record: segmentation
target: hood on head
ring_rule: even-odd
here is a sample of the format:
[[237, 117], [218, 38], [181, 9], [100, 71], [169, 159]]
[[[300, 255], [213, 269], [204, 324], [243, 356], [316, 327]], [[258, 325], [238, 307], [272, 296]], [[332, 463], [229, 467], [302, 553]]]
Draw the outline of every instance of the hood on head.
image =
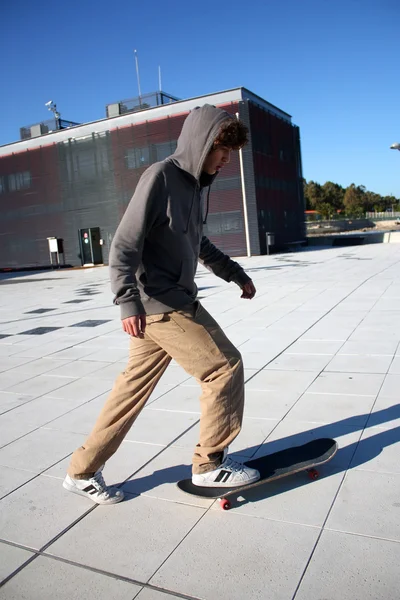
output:
[[170, 158], [178, 167], [192, 175], [198, 181], [201, 174], [204, 161], [210, 151], [222, 124], [227, 120], [233, 118], [229, 113], [224, 110], [208, 104], [192, 109], [184, 123], [179, 137], [176, 151]]

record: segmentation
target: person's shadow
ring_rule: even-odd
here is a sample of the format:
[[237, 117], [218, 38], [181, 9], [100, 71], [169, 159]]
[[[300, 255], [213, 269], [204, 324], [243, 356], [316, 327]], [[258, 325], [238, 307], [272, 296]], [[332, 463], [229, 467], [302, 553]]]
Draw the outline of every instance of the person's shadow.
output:
[[[321, 477], [328, 477], [360, 466], [379, 456], [383, 449], [400, 441], [400, 426], [389, 429], [382, 429], [377, 433], [358, 440], [346, 446], [340, 447], [340, 437], [356, 431], [362, 432], [374, 427], [378, 427], [400, 418], [400, 404], [368, 414], [357, 415], [334, 423], [321, 425], [309, 430], [270, 442], [267, 438], [263, 444], [246, 449], [246, 458], [241, 457], [240, 451], [231, 454], [248, 462], [255, 457], [259, 458], [290, 447], [300, 446], [314, 439], [323, 438], [332, 438], [338, 442], [339, 450], [331, 461], [320, 467]], [[134, 473], [122, 484], [125, 491], [133, 497], [145, 493], [166, 483], [175, 483], [182, 479], [191, 478], [191, 465], [180, 464], [155, 471], [151, 474], [140, 477], [140, 471], [153, 461], [149, 461], [146, 465]], [[271, 483], [265, 486], [261, 485], [238, 494], [241, 503], [273, 496], [309, 483], [309, 479], [300, 473]], [[232, 500], [232, 506], [236, 506], [235, 496], [231, 496]], [[242, 499], [244, 493], [246, 498]]]

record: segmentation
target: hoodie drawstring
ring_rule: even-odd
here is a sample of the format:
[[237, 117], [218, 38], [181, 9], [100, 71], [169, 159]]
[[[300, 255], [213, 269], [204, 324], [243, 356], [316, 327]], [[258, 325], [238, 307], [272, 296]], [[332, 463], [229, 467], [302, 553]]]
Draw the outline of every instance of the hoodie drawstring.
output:
[[188, 217], [186, 226], [184, 230], [184, 233], [187, 234], [188, 232], [190, 221], [192, 213], [195, 200], [195, 198], [197, 190], [197, 184], [196, 186], [193, 193], [191, 203]]
[[[186, 226], [183, 233], [187, 234], [188, 232], [191, 217], [193, 210], [196, 194], [198, 187], [197, 185], [193, 193], [190, 208]], [[204, 216], [203, 225], [207, 224], [207, 219], [209, 211], [210, 198], [211, 186], [209, 186], [208, 189], [206, 207], [205, 218]]]
[[209, 211], [210, 195], [211, 190], [211, 186], [209, 186], [207, 196], [206, 211], [205, 216], [203, 221], [203, 225], [205, 225], [207, 223], [207, 219]]

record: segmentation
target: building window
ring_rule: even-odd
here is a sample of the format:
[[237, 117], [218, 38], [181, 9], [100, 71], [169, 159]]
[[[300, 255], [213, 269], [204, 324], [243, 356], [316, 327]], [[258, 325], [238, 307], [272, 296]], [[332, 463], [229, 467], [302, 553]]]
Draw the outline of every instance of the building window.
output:
[[231, 211], [229, 212], [224, 212], [209, 214], [208, 217], [207, 223], [204, 228], [206, 235], [221, 235], [231, 233], [239, 233], [243, 231], [243, 219], [240, 211]]
[[156, 153], [156, 161], [162, 161], [169, 157], [169, 156], [175, 152], [177, 146], [177, 142], [175, 141], [168, 141], [168, 142], [157, 144], [155, 145]]
[[149, 147], [145, 147], [141, 148], [133, 148], [127, 149], [126, 157], [126, 164], [128, 169], [137, 169], [150, 164], [150, 156]]
[[65, 162], [67, 170], [69, 182], [76, 181], [94, 181], [103, 176], [107, 175], [110, 171], [107, 144], [107, 137], [106, 133], [94, 133], [90, 135], [68, 140], [63, 142], [65, 150]]
[[6, 177], [4, 176], [0, 176], [0, 194], [5, 193], [6, 191]]
[[29, 171], [24, 171], [26, 172], [21, 172], [8, 175], [8, 187], [11, 192], [29, 188], [31, 185], [31, 175]]

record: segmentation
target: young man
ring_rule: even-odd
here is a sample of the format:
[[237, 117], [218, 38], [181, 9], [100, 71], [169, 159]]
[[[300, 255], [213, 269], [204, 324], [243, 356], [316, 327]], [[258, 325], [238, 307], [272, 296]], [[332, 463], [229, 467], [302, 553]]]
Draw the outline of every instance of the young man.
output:
[[[113, 504], [123, 499], [123, 491], [105, 485], [101, 472], [104, 464], [115, 452], [141, 411], [172, 358], [200, 383], [202, 388], [201, 403], [200, 438], [193, 457], [193, 483], [200, 486], [233, 486], [255, 481], [260, 477], [258, 472], [232, 460], [227, 455], [228, 446], [240, 432], [244, 405], [244, 379], [241, 355], [197, 299], [197, 288], [194, 282], [198, 260], [223, 280], [236, 283], [242, 290], [242, 298], [252, 299], [256, 292], [253, 283], [240, 266], [216, 248], [203, 234], [203, 212], [208, 213], [209, 187], [220, 170], [229, 163], [231, 151], [241, 148], [247, 141], [247, 128], [226, 112], [210, 105], [193, 109], [184, 123], [175, 153], [164, 161], [152, 165], [143, 174], [115, 235], [110, 252], [110, 276], [116, 304], [120, 305], [123, 330], [131, 336], [130, 355], [126, 370], [119, 375], [88, 439], [73, 455], [63, 486], [70, 491], [83, 495], [100, 504]], [[203, 210], [203, 194], [208, 187], [207, 208]]]

